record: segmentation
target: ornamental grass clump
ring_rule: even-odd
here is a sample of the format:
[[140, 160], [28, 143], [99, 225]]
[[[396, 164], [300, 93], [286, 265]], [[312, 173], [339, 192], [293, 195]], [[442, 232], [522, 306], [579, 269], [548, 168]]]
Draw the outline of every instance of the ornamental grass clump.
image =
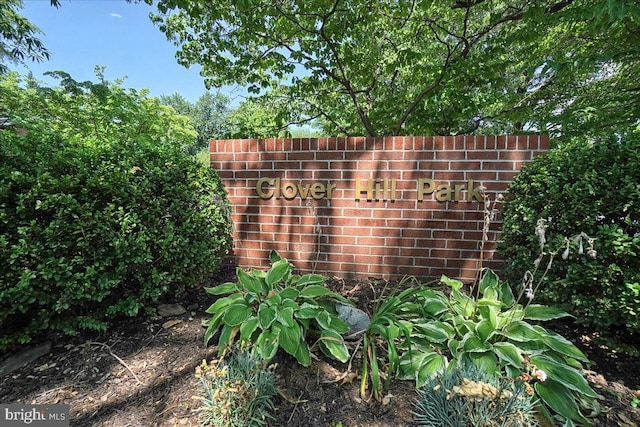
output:
[[459, 365], [452, 369], [444, 369], [429, 378], [419, 390], [419, 399], [416, 404], [415, 421], [419, 427], [439, 427], [443, 426], [458, 427], [528, 427], [539, 426], [535, 416], [535, 400], [527, 392], [525, 385], [521, 382], [488, 375], [473, 365]]
[[253, 348], [246, 346], [231, 346], [226, 349], [221, 358], [212, 360], [209, 364], [205, 360], [196, 370], [196, 376], [201, 382], [201, 395], [196, 397], [203, 404], [198, 410], [200, 414], [200, 421], [203, 426], [230, 427], [257, 427], [267, 425], [267, 421], [273, 419], [271, 412], [275, 408], [273, 398], [276, 393], [276, 376], [274, 372], [275, 365], [268, 366], [261, 355]]

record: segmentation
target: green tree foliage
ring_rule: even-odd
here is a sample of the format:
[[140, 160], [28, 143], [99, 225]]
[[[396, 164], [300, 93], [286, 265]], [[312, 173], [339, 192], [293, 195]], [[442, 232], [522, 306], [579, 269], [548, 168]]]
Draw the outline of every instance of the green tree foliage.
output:
[[228, 131], [225, 137], [232, 138], [262, 138], [285, 137], [290, 136], [289, 127], [286, 110], [287, 106], [282, 95], [278, 96], [276, 91], [272, 91], [267, 96], [260, 98], [250, 98], [241, 103], [238, 107], [231, 112], [228, 118]]
[[191, 144], [195, 141], [197, 135], [187, 117], [177, 115], [171, 108], [164, 106], [155, 98], [149, 98], [147, 90], [124, 89], [121, 80], [110, 82], [104, 79], [104, 67], [96, 67], [97, 82], [86, 81], [78, 82], [65, 72], [58, 71], [46, 73], [60, 81], [60, 88], [40, 87], [38, 83], [27, 80], [27, 90], [20, 89], [22, 78], [13, 72], [2, 80], [2, 103], [0, 107], [0, 116], [10, 117], [13, 123], [41, 134], [53, 133], [68, 141], [82, 141], [91, 139], [104, 140], [114, 140], [124, 143], [132, 142], [143, 139], [150, 142], [166, 143]]
[[[636, 76], [638, 8], [633, 1], [609, 2], [589, 0], [447, 1], [379, 1], [350, 0], [209, 2], [178, 0], [157, 0], [158, 13], [153, 18], [167, 37], [179, 46], [178, 61], [185, 65], [201, 63], [208, 85], [241, 84], [253, 92], [268, 95], [269, 89], [281, 86], [290, 103], [289, 120], [298, 122], [300, 117], [320, 120], [325, 131], [332, 134], [452, 134], [474, 132], [515, 132], [530, 129], [545, 131], [552, 129], [575, 131], [586, 127], [634, 125], [635, 110]], [[617, 107], [597, 121], [593, 111], [610, 105]]]
[[23, 87], [21, 78], [13, 73], [0, 78], [0, 115], [11, 118], [14, 128], [0, 130], [0, 318], [0, 350], [28, 341], [42, 331], [55, 330], [73, 333], [79, 329], [104, 329], [108, 320], [120, 315], [135, 315], [143, 307], [166, 295], [175, 297], [210, 273], [224, 258], [230, 242], [230, 226], [225, 193], [217, 174], [180, 152], [180, 146], [196, 138], [186, 118], [140, 92], [124, 90], [119, 84], [105, 81], [98, 70], [98, 83], [77, 82], [64, 73], [56, 73], [63, 86], [56, 88], [43, 88], [33, 84]]
[[208, 141], [212, 139], [223, 138], [229, 133], [228, 129], [229, 125], [229, 99], [224, 95], [207, 92], [198, 98], [195, 104], [188, 101], [178, 93], [167, 96], [160, 96], [160, 103], [173, 107], [176, 112], [182, 115], [189, 117], [193, 126], [197, 133], [197, 138], [195, 143], [183, 146], [183, 150], [189, 154], [194, 154], [208, 146]]
[[[518, 283], [526, 271], [535, 271], [536, 282], [547, 267], [547, 262], [539, 263], [541, 251], [554, 254], [554, 260], [540, 286], [539, 294], [542, 299], [562, 306], [576, 316], [577, 321], [590, 324], [605, 332], [625, 327], [632, 332], [640, 331], [640, 175], [640, 144], [637, 138], [628, 137], [622, 140], [612, 139], [586, 143], [581, 139], [576, 139], [536, 159], [518, 175], [508, 189], [512, 197], [506, 201], [500, 253], [509, 261], [508, 270], [510, 283]], [[540, 235], [545, 235], [546, 245], [541, 248]]]
[[613, 1], [572, 1], [572, 5], [557, 15], [558, 25], [548, 34], [543, 43], [532, 48], [540, 51], [537, 55], [545, 60], [536, 71], [536, 91], [530, 90], [519, 103], [519, 116], [527, 115], [532, 127], [567, 139], [588, 134], [597, 136], [637, 132], [640, 115], [640, 104], [638, 100], [640, 77], [640, 7], [634, 0]]
[[[8, 71], [6, 62], [10, 62], [16, 64], [20, 64], [29, 59], [35, 61], [41, 61], [49, 58], [49, 53], [37, 36], [41, 32], [38, 28], [17, 12], [24, 6], [22, 0], [3, 0], [0, 4], [0, 74], [4, 74]], [[56, 0], [52, 0], [52, 5], [58, 7], [60, 3]]]

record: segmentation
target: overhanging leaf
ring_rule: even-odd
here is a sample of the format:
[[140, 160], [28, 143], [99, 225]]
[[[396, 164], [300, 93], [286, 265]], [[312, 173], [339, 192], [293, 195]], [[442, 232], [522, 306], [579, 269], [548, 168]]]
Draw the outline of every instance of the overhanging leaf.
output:
[[233, 282], [228, 282], [215, 287], [206, 287], [204, 288], [207, 293], [214, 295], [222, 295], [232, 293], [238, 291], [239, 289], [237, 284]]
[[531, 304], [525, 308], [524, 315], [524, 319], [544, 321], [566, 317], [570, 316], [569, 314], [557, 308], [548, 306], [542, 305]]
[[547, 330], [537, 325], [534, 329], [539, 332], [543, 342], [550, 348], [559, 353], [570, 357], [571, 358], [582, 361], [584, 363], [589, 363], [588, 359], [581, 350], [576, 347], [575, 345], [565, 338], [558, 334]]
[[551, 378], [556, 382], [571, 390], [578, 392], [588, 397], [595, 398], [599, 398], [600, 396], [592, 390], [584, 376], [575, 369], [557, 362], [544, 355], [530, 356], [530, 362], [538, 368], [542, 370], [547, 374], [547, 378]]
[[577, 404], [568, 389], [561, 384], [550, 379], [543, 382], [538, 382], [534, 384], [534, 388], [537, 394], [547, 406], [557, 413], [562, 416], [580, 422], [588, 427], [594, 424], [582, 415]]

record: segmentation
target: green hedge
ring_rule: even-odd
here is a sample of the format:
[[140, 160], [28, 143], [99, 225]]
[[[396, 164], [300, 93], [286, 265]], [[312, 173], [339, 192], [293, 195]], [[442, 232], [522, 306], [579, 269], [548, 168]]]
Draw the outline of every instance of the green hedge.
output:
[[[519, 174], [509, 188], [510, 197], [507, 199], [500, 252], [509, 262], [507, 274], [511, 283], [519, 282], [527, 270], [534, 271], [534, 261], [540, 256], [540, 243], [534, 232], [538, 219], [544, 219], [546, 224], [546, 253], [555, 252], [553, 263], [536, 297], [561, 306], [576, 316], [578, 321], [589, 324], [605, 332], [621, 327], [633, 332], [640, 332], [640, 141], [631, 138], [594, 141], [593, 143], [577, 140], [552, 150], [546, 155], [537, 158]], [[536, 272], [536, 281], [547, 266], [548, 254]], [[592, 238], [594, 253], [589, 251], [589, 238]]]
[[166, 295], [175, 296], [197, 283], [220, 265], [230, 247], [230, 221], [228, 204], [223, 186], [217, 174], [181, 153], [177, 144], [154, 142], [121, 143], [104, 141], [65, 142], [55, 136], [32, 133], [22, 138], [9, 129], [0, 132], [1, 153], [0, 180], [0, 350], [28, 341], [35, 335], [46, 330], [60, 330], [70, 334], [79, 329], [105, 329], [107, 320], [120, 315], [135, 316], [142, 307]]

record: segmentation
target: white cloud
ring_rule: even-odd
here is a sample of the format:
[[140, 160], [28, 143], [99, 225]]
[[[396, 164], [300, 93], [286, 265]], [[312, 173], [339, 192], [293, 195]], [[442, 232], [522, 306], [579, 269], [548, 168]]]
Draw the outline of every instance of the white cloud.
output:
[[109, 16], [114, 17], [120, 19], [123, 17], [120, 14], [113, 12], [109, 14], [111, 15]]

